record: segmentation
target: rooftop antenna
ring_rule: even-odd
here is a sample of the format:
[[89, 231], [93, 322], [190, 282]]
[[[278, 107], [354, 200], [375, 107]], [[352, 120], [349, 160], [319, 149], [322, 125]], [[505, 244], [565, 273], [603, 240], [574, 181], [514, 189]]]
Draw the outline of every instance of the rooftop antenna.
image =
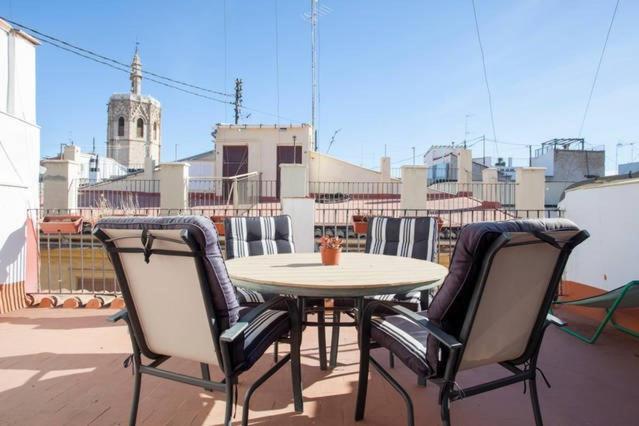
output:
[[319, 0], [311, 0], [311, 9], [310, 13], [304, 13], [303, 18], [310, 21], [311, 25], [311, 51], [312, 55], [311, 68], [312, 75], [311, 84], [312, 93], [311, 106], [311, 124], [314, 134], [314, 150], [317, 151], [319, 146], [318, 143], [318, 136], [319, 132], [316, 127], [317, 121], [317, 106], [319, 97], [318, 84], [319, 75], [318, 58], [318, 17], [323, 16], [331, 12], [331, 8], [319, 4]]
[[474, 114], [466, 114], [465, 117], [465, 122], [464, 141], [464, 148], [466, 148], [466, 143], [468, 139], [469, 135], [468, 124], [468, 119]]
[[335, 140], [336, 135], [342, 130], [341, 128], [336, 130], [335, 130], [333, 134], [329, 143], [328, 150], [327, 148], [327, 153], [329, 152]]

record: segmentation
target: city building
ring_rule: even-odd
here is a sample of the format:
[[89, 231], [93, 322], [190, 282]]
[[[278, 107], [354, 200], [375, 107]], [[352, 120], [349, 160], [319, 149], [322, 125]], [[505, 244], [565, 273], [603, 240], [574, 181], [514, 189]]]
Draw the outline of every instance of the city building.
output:
[[143, 169], [146, 157], [151, 158], [155, 163], [159, 163], [161, 159], [161, 128], [161, 103], [153, 97], [142, 94], [142, 65], [137, 47], [132, 62], [130, 75], [131, 85], [130, 92], [112, 95], [109, 100], [108, 107], [107, 146], [107, 157], [111, 158], [131, 170]]
[[587, 148], [584, 138], [564, 138], [562, 139], [554, 139], [544, 142], [539, 149], [535, 150], [535, 154], [531, 159], [531, 167], [545, 167], [546, 185], [546, 205], [557, 205], [564, 190], [574, 183], [583, 181], [590, 178], [605, 176], [605, 151], [603, 147]]
[[79, 146], [71, 144], [63, 146], [62, 153], [57, 156], [52, 158], [48, 158], [48, 160], [53, 159], [70, 160], [79, 163], [79, 170], [78, 177], [82, 182], [82, 184], [94, 184], [99, 182], [128, 174], [128, 168], [111, 158], [105, 157], [93, 152], [86, 153], [82, 152]]
[[36, 118], [36, 47], [40, 44], [36, 39], [22, 31], [15, 28], [0, 18], [0, 197], [3, 201], [0, 225], [0, 314], [23, 307], [24, 299], [21, 295], [37, 288], [38, 250], [36, 228], [32, 212], [39, 207], [39, 178], [40, 130]]
[[627, 175], [631, 173], [635, 173], [639, 172], [639, 162], [628, 162], [630, 163], [619, 164], [618, 167], [618, 174], [621, 175]]

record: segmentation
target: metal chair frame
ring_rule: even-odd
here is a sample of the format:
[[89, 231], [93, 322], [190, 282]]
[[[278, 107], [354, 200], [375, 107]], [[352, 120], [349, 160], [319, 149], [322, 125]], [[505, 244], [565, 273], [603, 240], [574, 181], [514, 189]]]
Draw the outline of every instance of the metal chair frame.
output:
[[[300, 347], [301, 339], [301, 321], [298, 309], [294, 301], [283, 297], [274, 298], [258, 306], [242, 317], [240, 321], [224, 330], [219, 327], [220, 322], [213, 308], [213, 298], [205, 271], [204, 260], [205, 255], [201, 253], [193, 236], [186, 230], [181, 230], [181, 242], [187, 245], [190, 251], [164, 250], [152, 249], [152, 244], [146, 244], [150, 239], [163, 239], [144, 231], [142, 237], [144, 248], [117, 248], [107, 234], [97, 226], [94, 230], [94, 235], [103, 243], [113, 265], [127, 308], [110, 317], [108, 321], [115, 322], [124, 319], [129, 329], [133, 351], [132, 357], [134, 378], [133, 397], [129, 420], [130, 425], [136, 424], [141, 389], [142, 374], [145, 374], [200, 387], [208, 391], [217, 391], [225, 393], [226, 403], [224, 425], [231, 426], [233, 406], [236, 399], [233, 388], [243, 370], [234, 369], [231, 360], [231, 346], [239, 339], [252, 321], [263, 312], [282, 300], [286, 302], [291, 326], [290, 339], [291, 351], [280, 360], [250, 386], [245, 395], [242, 416], [242, 424], [247, 426], [250, 399], [255, 390], [289, 361], [291, 362], [294, 409], [300, 414], [303, 410], [301, 379]], [[210, 370], [207, 364], [201, 363], [202, 378], [187, 375], [159, 368], [171, 356], [155, 353], [149, 349], [138, 316], [135, 302], [130, 291], [129, 284], [118, 253], [140, 253], [150, 257], [153, 253], [168, 256], [189, 256], [194, 258], [206, 313], [210, 321], [211, 343], [215, 348], [219, 365], [225, 378], [220, 382], [210, 380]], [[147, 363], [143, 362], [142, 355], [151, 361]]]
[[[361, 321], [359, 340], [360, 351], [360, 366], [355, 421], [363, 420], [364, 415], [368, 382], [369, 365], [371, 364], [380, 374], [404, 399], [407, 412], [407, 425], [414, 426], [414, 417], [412, 400], [406, 391], [370, 354], [370, 349], [377, 346], [371, 339], [371, 319], [376, 309], [383, 307], [402, 315], [438, 340], [449, 352], [443, 376], [428, 379], [440, 386], [439, 399], [441, 420], [443, 425], [450, 426], [450, 403], [468, 397], [523, 381], [529, 384], [535, 424], [539, 426], [543, 424], [536, 384], [538, 355], [547, 326], [554, 325], [562, 327], [566, 324], [548, 313], [559, 284], [564, 267], [573, 248], [590, 236], [586, 231], [581, 230], [567, 241], [559, 241], [546, 233], [534, 233], [538, 240], [530, 243], [510, 243], [512, 237], [510, 233], [502, 233], [490, 247], [483, 261], [479, 276], [459, 336], [452, 336], [424, 317], [402, 306], [380, 301], [370, 301], [364, 310]], [[512, 374], [508, 376], [464, 389], [456, 389], [456, 378], [462, 361], [466, 343], [470, 335], [494, 258], [500, 249], [519, 244], [551, 244], [560, 250], [545, 296], [540, 306], [537, 318], [525, 350], [519, 358], [498, 363]]]

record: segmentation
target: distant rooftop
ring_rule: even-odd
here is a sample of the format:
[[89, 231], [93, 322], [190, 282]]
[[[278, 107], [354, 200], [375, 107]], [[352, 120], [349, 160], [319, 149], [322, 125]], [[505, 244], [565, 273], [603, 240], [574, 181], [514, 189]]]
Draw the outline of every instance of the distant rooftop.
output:
[[310, 127], [309, 123], [291, 124], [239, 124], [217, 123], [216, 126], [219, 127], [233, 129], [247, 129], [270, 128], [303, 128]]

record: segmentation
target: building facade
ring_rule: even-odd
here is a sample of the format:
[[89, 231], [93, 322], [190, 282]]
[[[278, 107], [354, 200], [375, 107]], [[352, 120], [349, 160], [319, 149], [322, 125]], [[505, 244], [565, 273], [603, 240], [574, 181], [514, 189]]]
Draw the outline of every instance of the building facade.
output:
[[123, 176], [128, 173], [127, 167], [122, 165], [111, 158], [105, 157], [93, 152], [85, 153], [81, 151], [79, 146], [75, 145], [65, 145], [62, 154], [59, 158], [63, 160], [68, 160], [78, 162], [80, 167], [78, 179], [82, 180], [82, 184], [93, 184], [105, 180]]
[[145, 158], [150, 157], [156, 164], [160, 162], [161, 144], [161, 103], [153, 97], [142, 94], [142, 66], [137, 48], [132, 62], [130, 76], [131, 84], [130, 93], [115, 94], [110, 97], [108, 105], [107, 142], [107, 156], [131, 170], [144, 169]]
[[34, 292], [37, 288], [38, 246], [33, 217], [28, 212], [39, 207], [39, 178], [40, 130], [36, 120], [36, 48], [39, 44], [38, 40], [0, 20], [0, 197], [3, 201], [2, 216], [0, 223], [0, 314], [23, 307], [25, 292]]

